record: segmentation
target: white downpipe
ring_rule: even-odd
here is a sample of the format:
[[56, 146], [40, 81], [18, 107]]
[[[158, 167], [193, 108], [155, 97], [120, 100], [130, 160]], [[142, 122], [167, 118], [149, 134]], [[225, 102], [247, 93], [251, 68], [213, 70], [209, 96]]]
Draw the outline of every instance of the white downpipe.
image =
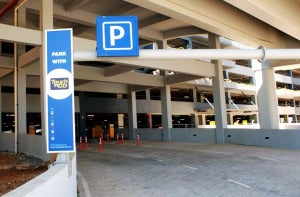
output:
[[74, 61], [93, 61], [117, 60], [141, 60], [154, 59], [158, 60], [177, 59], [184, 59], [207, 60], [220, 60], [224, 59], [239, 60], [259, 59], [264, 60], [277, 60], [300, 59], [300, 49], [266, 49], [262, 47], [257, 49], [189, 49], [185, 50], [167, 49], [157, 49], [153, 50], [145, 49], [140, 49], [138, 57], [97, 57], [95, 50], [87, 51], [74, 51]]

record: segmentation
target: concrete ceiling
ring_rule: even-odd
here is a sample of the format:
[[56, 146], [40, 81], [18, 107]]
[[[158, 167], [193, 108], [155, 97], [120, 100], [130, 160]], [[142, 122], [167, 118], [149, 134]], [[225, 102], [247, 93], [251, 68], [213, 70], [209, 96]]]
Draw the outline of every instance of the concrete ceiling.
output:
[[[163, 41], [179, 37], [205, 35], [210, 32], [252, 47], [264, 46], [268, 48], [300, 48], [300, 0], [283, 1], [277, 0], [247, 0], [243, 1], [237, 0], [162, 0], [54, 0], [53, 6], [54, 28], [73, 28], [75, 50], [95, 50], [95, 20], [98, 15], [137, 15], [139, 20], [139, 36], [140, 46], [156, 42], [158, 47], [163, 47]], [[79, 64], [75, 65], [75, 78], [86, 83], [95, 81], [109, 83], [107, 82], [134, 85], [144, 87], [161, 87], [164, 82], [163, 77], [139, 72], [142, 68], [149, 69], [174, 70], [179, 75], [169, 77], [167, 81], [171, 84], [179, 83], [203, 77], [208, 70], [208, 77], [214, 76], [210, 67], [206, 64], [191, 62], [185, 62], [189, 65], [182, 71], [181, 63], [172, 61], [166, 62], [155, 62], [155, 66], [148, 62], [141, 63], [131, 61], [127, 62], [116, 62], [108, 67], [98, 67]], [[0, 19], [0, 40], [12, 42], [25, 43], [36, 46], [41, 44], [41, 34], [39, 30], [39, 17], [40, 9], [39, 0], [29, 0], [25, 3], [26, 11], [26, 27], [31, 30], [12, 27], [13, 23], [13, 10], [6, 12]], [[35, 62], [39, 57], [39, 48], [35, 53], [22, 55], [29, 56], [24, 64], [33, 75], [40, 75], [33, 68], [38, 69], [39, 65]], [[6, 57], [0, 56], [0, 76], [6, 76], [9, 72], [7, 64], [2, 63]], [[203, 73], [191, 74], [196, 67], [202, 67]], [[9, 0], [0, 0], [0, 9], [10, 2]], [[208, 41], [202, 40], [201, 44], [208, 47]], [[78, 83], [82, 88], [84, 83]], [[34, 62], [33, 66], [28, 66]]]

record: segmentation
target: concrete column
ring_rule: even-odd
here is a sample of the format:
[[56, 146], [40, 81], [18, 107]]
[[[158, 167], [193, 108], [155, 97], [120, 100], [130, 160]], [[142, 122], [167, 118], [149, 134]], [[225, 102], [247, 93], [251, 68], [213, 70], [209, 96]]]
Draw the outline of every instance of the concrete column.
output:
[[[199, 122], [199, 116], [196, 114], [192, 114], [192, 124], [193, 122], [195, 126], [193, 127], [198, 128]], [[193, 96], [194, 108], [194, 110], [197, 105], [197, 90], [194, 86], [193, 91]]]
[[[16, 44], [14, 45], [15, 49], [14, 51], [15, 55], [15, 65], [14, 74], [15, 80], [14, 87], [15, 105], [14, 109], [15, 119], [15, 152], [19, 152], [20, 151], [18, 145], [20, 140], [19, 139], [19, 134], [27, 133], [27, 129], [26, 127], [27, 123], [26, 104], [26, 73], [25, 69], [19, 67], [18, 57], [23, 53], [25, 52], [25, 46], [20, 44]], [[23, 6], [18, 9], [17, 14], [17, 20], [15, 25], [16, 25], [20, 27], [26, 27], [26, 8]]]
[[202, 125], [206, 125], [206, 115], [204, 113], [202, 116], [201, 114], [202, 124]]
[[[48, 29], [53, 29], [53, 0], [49, 0], [45, 1], [46, 0], [40, 0], [40, 29], [42, 32], [42, 46], [45, 46], [45, 30]], [[47, 55], [44, 47], [42, 47], [40, 58], [40, 81], [41, 87], [40, 85], [41, 99], [41, 115], [42, 127], [43, 131], [45, 131], [45, 117], [44, 115], [45, 111], [44, 106], [45, 108], [44, 95], [44, 76], [45, 60], [45, 56]], [[45, 135], [45, 132], [42, 134]]]
[[128, 116], [129, 134], [129, 139], [133, 139], [132, 140], [136, 139], [137, 120], [137, 115], [136, 98], [136, 94], [135, 92], [131, 90], [131, 88], [129, 89], [128, 98]]
[[[40, 29], [42, 33], [42, 47], [40, 51], [40, 89], [41, 109], [41, 127], [43, 131], [42, 134], [44, 137], [44, 150], [46, 151], [46, 130], [45, 124], [46, 126], [45, 113], [45, 101], [44, 96], [45, 92], [44, 75], [45, 64], [46, 50], [44, 46], [45, 46], [45, 30], [48, 29], [53, 29], [53, 0], [49, 0], [45, 1], [46, 0], [40, 0]], [[55, 159], [56, 155], [57, 154], [52, 154], [51, 156], [53, 160]], [[75, 167], [76, 169], [76, 166], [72, 166]]]
[[165, 141], [170, 142], [171, 140], [170, 128], [172, 128], [172, 121], [171, 104], [171, 100], [170, 85], [166, 85], [162, 88], [161, 89], [161, 98], [162, 116], [163, 135], [163, 141]]
[[[170, 128], [172, 128], [172, 121], [171, 102], [171, 96], [170, 85], [165, 85], [164, 87], [160, 89], [161, 91], [161, 98], [162, 116], [163, 135], [163, 141], [169, 141], [170, 143], [171, 139]], [[157, 47], [160, 49], [165, 49], [168, 47], [167, 44], [167, 40], [165, 40], [157, 42]], [[168, 71], [164, 71], [162, 72], [161, 72], [163, 76], [166, 76]]]
[[256, 95], [259, 114], [259, 116], [260, 128], [265, 129], [277, 129], [279, 128], [279, 124], [278, 105], [276, 93], [276, 84], [274, 76], [274, 70], [270, 65], [269, 61], [263, 61], [261, 64], [260, 62], [256, 60], [252, 60], [252, 64], [254, 69], [254, 73], [256, 85]]
[[225, 95], [226, 103], [228, 103], [230, 107], [231, 103], [231, 96], [230, 91], [229, 89], [226, 93], [225, 91]]
[[146, 94], [146, 101], [149, 107], [148, 116], [148, 128], [152, 128], [152, 121], [151, 106], [151, 102], [150, 89], [147, 89], [145, 90]]
[[[224, 134], [224, 130], [227, 126], [226, 106], [225, 97], [224, 83], [223, 76], [223, 69], [221, 60], [213, 60], [212, 63], [214, 63], [215, 67], [215, 74], [216, 72], [215, 78], [214, 76], [212, 80], [213, 88], [213, 94], [215, 111], [216, 131], [216, 142], [219, 143], [224, 143], [225, 141]], [[209, 36], [209, 42], [210, 48], [216, 49], [220, 49], [221, 48], [220, 41], [218, 36], [210, 33]]]
[[18, 71], [18, 89], [17, 87], [18, 93], [18, 119], [17, 117], [18, 123], [18, 132], [19, 134], [23, 133], [27, 133], [27, 125], [26, 100], [26, 70], [23, 68], [19, 68]]
[[87, 136], [86, 119], [86, 107], [85, 105], [87, 104], [86, 97], [84, 92], [79, 92], [79, 108], [80, 114], [79, 131], [79, 137], [82, 136], [82, 137]]
[[234, 124], [233, 117], [233, 115], [231, 111], [229, 114], [229, 124], [232, 125]]

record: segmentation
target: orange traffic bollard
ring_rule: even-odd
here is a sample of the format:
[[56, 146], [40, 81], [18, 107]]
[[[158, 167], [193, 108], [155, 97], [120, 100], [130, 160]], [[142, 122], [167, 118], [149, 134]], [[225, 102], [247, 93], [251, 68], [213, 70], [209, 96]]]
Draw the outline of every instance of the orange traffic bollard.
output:
[[100, 137], [99, 140], [99, 147], [98, 148], [99, 152], [102, 152], [103, 149], [102, 144], [102, 137]]
[[137, 134], [137, 146], [140, 146], [141, 145], [140, 138], [140, 134]]
[[88, 147], [88, 143], [87, 136], [85, 136], [85, 149], [89, 148]]
[[124, 144], [124, 134], [122, 132], [121, 136], [122, 144]]

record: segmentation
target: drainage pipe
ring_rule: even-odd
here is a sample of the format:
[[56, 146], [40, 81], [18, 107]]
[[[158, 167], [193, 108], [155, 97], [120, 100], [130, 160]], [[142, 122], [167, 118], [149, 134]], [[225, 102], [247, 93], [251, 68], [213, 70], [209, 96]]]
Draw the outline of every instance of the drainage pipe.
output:
[[113, 60], [125, 60], [129, 59], [132, 60], [142, 60], [153, 59], [157, 60], [180, 59], [184, 59], [207, 60], [221, 60], [225, 59], [236, 60], [247, 60], [251, 59], [268, 60], [289, 60], [293, 59], [300, 60], [300, 49], [266, 49], [263, 47], [256, 49], [190, 49], [183, 50], [169, 49], [157, 49], [153, 50], [145, 49], [140, 49], [138, 57], [98, 57], [97, 58], [96, 51], [74, 51], [73, 56], [75, 61], [101, 61], [110, 60], [113, 58]]

